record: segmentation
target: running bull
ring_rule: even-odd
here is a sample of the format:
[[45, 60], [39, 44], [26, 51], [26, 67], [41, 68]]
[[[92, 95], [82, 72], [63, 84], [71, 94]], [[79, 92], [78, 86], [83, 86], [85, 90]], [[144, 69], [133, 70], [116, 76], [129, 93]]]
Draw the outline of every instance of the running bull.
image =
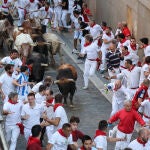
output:
[[69, 94], [70, 101], [70, 105], [72, 108], [73, 104], [73, 97], [76, 90], [76, 84], [77, 76], [77, 72], [74, 66], [73, 66], [69, 64], [65, 64], [61, 65], [58, 69], [58, 73], [56, 78], [57, 80], [53, 82], [55, 83], [59, 86], [58, 87], [64, 98], [64, 104], [67, 104], [67, 98]]

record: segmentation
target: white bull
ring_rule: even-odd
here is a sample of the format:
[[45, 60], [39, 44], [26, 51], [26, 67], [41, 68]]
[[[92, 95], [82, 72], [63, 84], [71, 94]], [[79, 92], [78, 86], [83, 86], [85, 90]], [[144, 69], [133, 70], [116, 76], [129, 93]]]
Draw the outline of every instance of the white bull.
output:
[[28, 34], [20, 33], [20, 34], [16, 36], [14, 47], [15, 48], [17, 49], [22, 58], [23, 63], [25, 64], [26, 62], [26, 58], [31, 54], [32, 50], [32, 46], [34, 46], [33, 40], [32, 39], [30, 35]]
[[61, 64], [63, 64], [63, 59], [62, 55], [63, 57], [61, 50], [61, 44], [64, 44], [65, 46], [65, 44], [61, 42], [56, 34], [52, 33], [47, 33], [43, 34], [43, 36], [44, 40], [48, 43], [50, 43], [51, 47], [49, 48], [48, 49], [50, 53], [50, 57], [53, 64], [55, 64], [55, 61], [53, 55], [56, 55], [58, 52], [59, 55]]

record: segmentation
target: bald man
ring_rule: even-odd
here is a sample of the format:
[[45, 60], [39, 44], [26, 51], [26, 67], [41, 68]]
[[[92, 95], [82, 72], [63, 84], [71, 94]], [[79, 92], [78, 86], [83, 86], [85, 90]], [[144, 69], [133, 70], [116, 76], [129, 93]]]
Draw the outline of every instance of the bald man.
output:
[[141, 128], [138, 133], [138, 137], [134, 140], [127, 146], [130, 148], [132, 148], [132, 150], [150, 150], [150, 144], [148, 143], [150, 132], [147, 128]]
[[134, 110], [132, 109], [132, 105], [131, 101], [127, 100], [125, 100], [124, 103], [124, 107], [123, 109], [119, 111], [110, 118], [108, 122], [111, 124], [112, 123], [117, 121], [118, 119], [119, 121], [117, 128], [118, 128], [117, 130], [116, 137], [119, 138], [125, 138], [128, 140], [124, 141], [120, 141], [116, 142], [115, 150], [122, 150], [129, 145], [134, 128], [135, 121], [137, 121], [141, 126], [145, 126], [146, 124], [139, 114]]

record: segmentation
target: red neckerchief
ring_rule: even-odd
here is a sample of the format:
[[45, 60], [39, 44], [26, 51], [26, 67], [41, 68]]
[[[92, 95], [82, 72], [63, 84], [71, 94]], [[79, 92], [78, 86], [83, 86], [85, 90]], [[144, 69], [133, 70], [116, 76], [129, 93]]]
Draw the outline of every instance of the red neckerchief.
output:
[[92, 42], [86, 42], [84, 45], [84, 47], [86, 47], [90, 45], [91, 45]]
[[109, 28], [104, 26], [102, 27], [103, 31], [104, 31]]
[[20, 129], [20, 134], [24, 135], [24, 125], [22, 123], [18, 123], [16, 124]]
[[119, 42], [122, 44], [127, 40], [125, 39], [123, 39]]
[[[50, 104], [52, 104], [54, 100], [54, 98], [52, 98], [46, 101], [46, 102]], [[50, 107], [48, 105], [45, 106]]]
[[35, 0], [30, 0], [31, 3], [35, 2], [33, 1]]
[[129, 50], [124, 56], [128, 56], [130, 54]]
[[128, 69], [130, 72], [134, 69], [135, 66], [133, 64], [132, 67]]
[[48, 11], [49, 7], [45, 7], [45, 11]]
[[8, 1], [9, 0], [4, 0], [5, 5]]
[[58, 103], [54, 105], [54, 113], [56, 110], [59, 106], [63, 106], [63, 104]]
[[143, 141], [139, 138], [137, 138], [138, 143], [142, 144], [145, 148], [145, 144], [148, 143]]
[[111, 33], [106, 33], [107, 36], [111, 37]]
[[105, 132], [100, 130], [96, 130], [96, 132], [94, 138], [96, 138], [98, 136], [103, 135], [101, 136], [106, 136], [106, 133]]
[[60, 135], [66, 138], [68, 138], [64, 133], [62, 129], [59, 129], [58, 131]]
[[[83, 145], [81, 148], [80, 146], [80, 150], [86, 150]], [[91, 148], [89, 149], [91, 150]]]
[[39, 139], [35, 137], [30, 136], [28, 140], [27, 147], [31, 145], [32, 144], [36, 143], [40, 146], [41, 146], [41, 142], [40, 139]]
[[92, 28], [96, 25], [94, 22], [94, 24], [89, 27], [93, 27]]
[[136, 49], [136, 44], [132, 45], [130, 43], [130, 47], [133, 48], [131, 49], [135, 51]]
[[14, 102], [10, 99], [9, 98], [8, 102], [15, 105], [16, 104], [19, 102]]

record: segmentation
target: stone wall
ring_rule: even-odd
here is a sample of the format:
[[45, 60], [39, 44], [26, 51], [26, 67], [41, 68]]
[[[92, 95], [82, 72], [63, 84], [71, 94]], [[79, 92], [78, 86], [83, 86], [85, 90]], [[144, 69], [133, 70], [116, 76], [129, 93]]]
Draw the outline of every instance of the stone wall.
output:
[[106, 21], [110, 27], [111, 26], [115, 31], [117, 23], [120, 21], [127, 21], [128, 25], [134, 36], [138, 39], [141, 37], [142, 37], [146, 36], [150, 38], [150, 29], [149, 25], [150, 21], [150, 0], [87, 0], [89, 8], [90, 8], [93, 13], [93, 17], [96, 19], [97, 23], [101, 23], [101, 21]]

